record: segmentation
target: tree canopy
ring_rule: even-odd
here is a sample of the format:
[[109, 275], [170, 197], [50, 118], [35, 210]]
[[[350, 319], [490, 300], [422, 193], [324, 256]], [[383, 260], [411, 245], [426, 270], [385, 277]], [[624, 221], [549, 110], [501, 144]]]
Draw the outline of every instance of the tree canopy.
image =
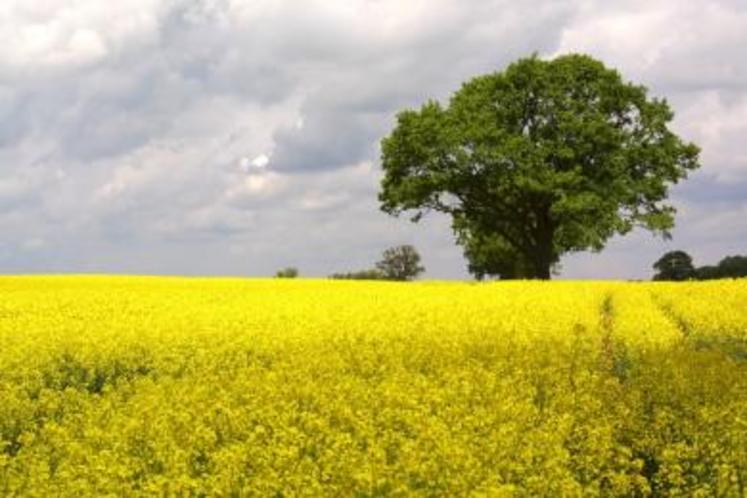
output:
[[716, 278], [736, 278], [747, 277], [747, 256], [743, 255], [726, 256], [719, 262], [716, 268]]
[[385, 280], [408, 281], [412, 280], [426, 270], [420, 263], [421, 258], [416, 249], [411, 245], [399, 245], [387, 249], [383, 252], [380, 260], [375, 264], [375, 268], [349, 272], [332, 273], [328, 278], [336, 279], [359, 280]]
[[693, 264], [693, 260], [689, 254], [680, 250], [674, 250], [666, 253], [658, 260], [654, 263], [653, 268], [657, 271], [653, 278], [655, 280], [682, 281], [691, 279], [696, 276], [696, 270]]
[[652, 267], [656, 270], [653, 280], [706, 280], [726, 278], [740, 278], [747, 277], [747, 255], [736, 255], [723, 257], [717, 265], [708, 265], [694, 268], [692, 258], [684, 251], [677, 250], [665, 253]]
[[376, 263], [376, 269], [388, 280], [398, 280], [402, 281], [411, 280], [426, 270], [420, 263], [421, 257], [415, 248], [411, 245], [400, 245], [385, 250], [380, 261]]
[[667, 237], [674, 223], [674, 208], [665, 203], [669, 188], [698, 166], [699, 148], [678, 138], [667, 126], [674, 116], [665, 99], [649, 98], [645, 87], [622, 81], [621, 74], [589, 56], [575, 54], [544, 61], [535, 56], [518, 60], [503, 71], [480, 76], [463, 84], [445, 107], [431, 99], [419, 109], [399, 112], [394, 130], [382, 140], [382, 166], [384, 171], [379, 198], [383, 211], [395, 215], [410, 211], [414, 222], [431, 210], [450, 214], [457, 242], [463, 246], [470, 270], [478, 277], [491, 275], [503, 278], [548, 278], [564, 252], [602, 249], [610, 236], [627, 233], [638, 226]]

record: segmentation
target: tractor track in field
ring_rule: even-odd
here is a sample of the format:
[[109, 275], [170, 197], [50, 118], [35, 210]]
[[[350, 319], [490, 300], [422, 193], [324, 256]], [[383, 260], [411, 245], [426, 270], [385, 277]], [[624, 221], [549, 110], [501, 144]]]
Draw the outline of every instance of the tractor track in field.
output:
[[632, 365], [632, 361], [628, 353], [626, 345], [622, 342], [616, 339], [614, 333], [614, 298], [612, 293], [608, 293], [603, 300], [600, 309], [600, 317], [599, 326], [601, 334], [600, 355], [600, 361], [602, 369], [612, 375], [621, 383], [625, 383], [629, 378]]
[[663, 315], [675, 325], [682, 335], [685, 346], [696, 351], [703, 351], [718, 352], [727, 356], [736, 361], [747, 361], [747, 340], [739, 337], [732, 336], [725, 334], [700, 334], [689, 321], [674, 309], [672, 305], [664, 301], [651, 291], [651, 300]]

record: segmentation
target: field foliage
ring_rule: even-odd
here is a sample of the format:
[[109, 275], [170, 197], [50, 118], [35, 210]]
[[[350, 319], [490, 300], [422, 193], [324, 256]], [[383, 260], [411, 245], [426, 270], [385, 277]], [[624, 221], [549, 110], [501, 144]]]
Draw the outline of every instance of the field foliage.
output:
[[9, 496], [645, 496], [649, 495], [744, 496], [747, 491], [747, 280], [682, 283], [621, 283], [609, 282], [403, 283], [307, 280], [197, 279], [142, 277], [4, 277], [0, 279], [0, 495]]

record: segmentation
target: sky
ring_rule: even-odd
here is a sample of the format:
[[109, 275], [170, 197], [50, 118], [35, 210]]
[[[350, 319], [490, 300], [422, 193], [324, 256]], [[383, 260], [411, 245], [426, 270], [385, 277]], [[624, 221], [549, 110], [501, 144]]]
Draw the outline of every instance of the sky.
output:
[[726, 255], [747, 253], [747, 26], [747, 3], [743, 0], [508, 1], [500, 0], [129, 0], [123, 3], [94, 0], [3, 0], [0, 9], [0, 273], [113, 273], [265, 276], [285, 266], [297, 266], [304, 277], [371, 267], [386, 247], [412, 243], [422, 255], [427, 279], [467, 279], [466, 265], [446, 217], [434, 213], [417, 224], [381, 213], [376, 199], [381, 175], [379, 141], [392, 129], [396, 113], [434, 98], [444, 102], [468, 78], [505, 68], [511, 62], [534, 53], [547, 58], [571, 52], [588, 53], [621, 72], [625, 79], [647, 86], [653, 96], [666, 97], [675, 113], [672, 130], [701, 147], [701, 169], [672, 189], [670, 199], [678, 210], [672, 241], [664, 241], [644, 231], [612, 239], [602, 253], [573, 253], [562, 258], [559, 278], [650, 279], [653, 262], [667, 250], [682, 249], [693, 255], [696, 265], [713, 264]]

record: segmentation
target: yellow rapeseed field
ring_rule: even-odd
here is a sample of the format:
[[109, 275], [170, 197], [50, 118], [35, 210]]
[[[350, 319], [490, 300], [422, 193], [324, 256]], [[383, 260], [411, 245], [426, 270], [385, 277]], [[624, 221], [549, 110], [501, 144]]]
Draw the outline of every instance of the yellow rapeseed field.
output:
[[404, 283], [297, 280], [77, 276], [73, 277], [0, 277], [0, 496], [630, 496], [663, 495], [744, 497], [747, 492], [747, 280], [682, 283], [566, 282]]

